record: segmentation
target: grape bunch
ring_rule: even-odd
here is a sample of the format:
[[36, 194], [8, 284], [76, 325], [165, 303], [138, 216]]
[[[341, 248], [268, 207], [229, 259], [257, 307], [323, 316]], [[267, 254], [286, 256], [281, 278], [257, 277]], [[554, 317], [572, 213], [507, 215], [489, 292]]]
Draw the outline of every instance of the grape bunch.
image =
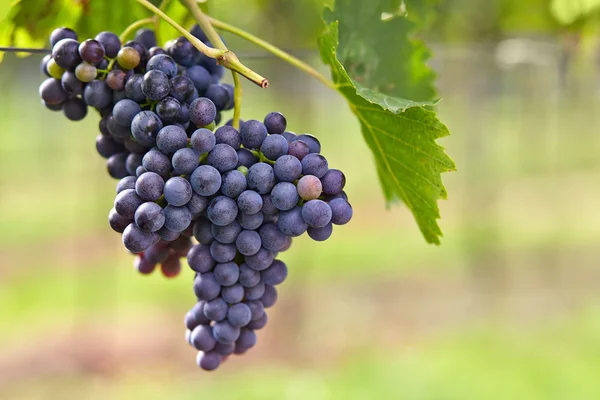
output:
[[[95, 142], [100, 156], [107, 158], [108, 173], [118, 180], [114, 205], [107, 218], [112, 229], [121, 234], [124, 247], [135, 255], [134, 268], [142, 274], [150, 274], [158, 268], [168, 278], [179, 275], [183, 257], [194, 272], [193, 290], [197, 301], [185, 317], [186, 339], [197, 351], [197, 363], [203, 370], [214, 370], [232, 354], [243, 354], [256, 344], [256, 332], [267, 324], [266, 309], [274, 305], [278, 297], [276, 286], [284, 282], [288, 273], [286, 263], [276, 258], [291, 247], [292, 238], [306, 234], [315, 241], [325, 241], [331, 236], [334, 226], [347, 224], [354, 213], [344, 190], [346, 179], [341, 170], [330, 168], [317, 138], [309, 134], [296, 134], [287, 130], [287, 119], [279, 112], [271, 112], [262, 120], [239, 121], [240, 130], [230, 121], [219, 127], [222, 111], [233, 108], [233, 87], [218, 82], [224, 69], [200, 53], [184, 37], [168, 42], [163, 50], [157, 46], [153, 31], [139, 30], [135, 40], [122, 45], [116, 35], [104, 31], [93, 39], [78, 43], [75, 31], [60, 27], [51, 34], [52, 54], [44, 59], [41, 69], [50, 76], [40, 87], [40, 94], [45, 105], [52, 110], [62, 110], [69, 120], [84, 119], [89, 105], [100, 113], [100, 133]], [[197, 25], [191, 32], [201, 40], [211, 45]]]
[[[43, 103], [52, 111], [62, 111], [69, 120], [78, 121], [86, 117], [89, 107], [96, 109], [101, 117], [99, 125], [100, 134], [96, 139], [96, 147], [99, 154], [106, 159], [108, 172], [114, 178], [119, 179], [135, 174], [144, 154], [154, 147], [158, 131], [164, 126], [177, 126], [185, 130], [190, 136], [198, 127], [221, 122], [221, 111], [233, 109], [233, 86], [219, 83], [225, 69], [198, 51], [184, 36], [166, 43], [164, 49], [157, 46], [155, 34], [152, 30], [142, 29], [138, 31], [134, 40], [121, 44], [118, 36], [110, 32], [101, 32], [95, 38], [79, 42], [76, 32], [68, 28], [56, 28], [49, 37], [53, 52], [42, 60], [41, 71], [49, 77], [40, 85], [39, 93]], [[211, 46], [200, 28], [196, 26], [191, 31]]]

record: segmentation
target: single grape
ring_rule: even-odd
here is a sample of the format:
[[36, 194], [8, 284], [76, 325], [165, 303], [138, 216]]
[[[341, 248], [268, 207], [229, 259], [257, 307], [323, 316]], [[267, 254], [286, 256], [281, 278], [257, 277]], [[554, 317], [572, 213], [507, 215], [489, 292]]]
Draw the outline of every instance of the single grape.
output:
[[105, 50], [103, 46], [99, 41], [92, 39], [88, 39], [81, 43], [78, 48], [79, 54], [83, 61], [94, 64], [100, 62], [104, 58], [105, 54]]
[[216, 282], [213, 272], [207, 272], [209, 273], [197, 274], [194, 280], [194, 292], [197, 298], [202, 300], [209, 301], [215, 298], [217, 298], [221, 290], [221, 286]]
[[111, 89], [107, 86], [105, 82], [100, 80], [93, 80], [88, 83], [84, 90], [84, 99], [87, 104], [98, 109], [104, 108], [111, 104], [112, 100], [112, 93]]
[[215, 131], [214, 135], [216, 139], [216, 143], [221, 143], [226, 144], [230, 146], [235, 149], [239, 149], [241, 142], [239, 132], [235, 128], [228, 126], [222, 126]]
[[264, 194], [269, 193], [275, 184], [275, 176], [272, 168], [269, 164], [261, 162], [253, 165], [249, 168], [248, 177], [247, 175], [248, 187], [253, 190], [254, 190], [260, 194]]
[[200, 244], [195, 246], [188, 252], [187, 256], [187, 260], [189, 265], [191, 269], [197, 272], [202, 273], [210, 272], [216, 264], [215, 260], [211, 256], [209, 247]]
[[164, 225], [165, 219], [164, 215], [163, 210], [160, 206], [155, 203], [151, 202], [147, 202], [140, 205], [137, 209], [134, 217], [136, 225], [141, 229], [148, 232], [155, 232], [159, 230]]
[[186, 179], [179, 177], [173, 177], [166, 181], [164, 187], [163, 192], [166, 200], [170, 205], [175, 206], [183, 206], [187, 204], [190, 200], [192, 196], [192, 188], [190, 184]]
[[261, 281], [267, 285], [271, 285], [273, 286], [278, 285], [284, 282], [288, 274], [287, 266], [282, 261], [278, 260], [274, 260], [270, 267], [265, 270], [261, 272]]
[[252, 315], [250, 308], [247, 304], [242, 303], [238, 303], [233, 305], [228, 309], [227, 314], [227, 319], [230, 324], [234, 327], [242, 327], [246, 325], [250, 322]]
[[271, 192], [271, 199], [273, 204], [278, 210], [285, 211], [289, 210], [295, 207], [299, 200], [298, 192], [295, 185], [289, 182], [280, 182], [274, 186]]
[[262, 224], [264, 219], [264, 216], [262, 212], [258, 212], [254, 214], [248, 214], [240, 212], [237, 219], [243, 229], [250, 230], [255, 230], [259, 228]]
[[241, 141], [245, 148], [259, 149], [267, 136], [267, 130], [265, 126], [262, 122], [255, 120], [249, 120], [241, 124], [240, 135]]
[[265, 285], [263, 282], [259, 282], [257, 285], [250, 287], [245, 288], [245, 299], [248, 300], [257, 300], [261, 298], [264, 293], [265, 289]]
[[187, 175], [192, 173], [199, 165], [199, 153], [193, 149], [189, 148], [183, 148], [176, 151], [173, 155], [172, 159], [172, 163], [174, 174], [179, 175]]
[[201, 66], [196, 65], [190, 67], [185, 70], [184, 75], [190, 79], [195, 87], [199, 93], [203, 93], [207, 90], [210, 85], [211, 81], [211, 76], [209, 72], [205, 68]]
[[308, 134], [297, 135], [296, 139], [304, 142], [308, 145], [310, 154], [311, 153], [320, 153], [321, 149], [321, 147], [320, 143], [317, 138], [312, 135]]
[[216, 225], [222, 226], [227, 225], [231, 223], [236, 219], [238, 211], [237, 205], [235, 201], [225, 196], [218, 196], [211, 201], [208, 206], [206, 213], [208, 219]]
[[186, 76], [180, 75], [171, 78], [170, 83], [171, 88], [170, 95], [176, 99], [181, 102], [186, 102], [189, 97], [194, 93], [195, 87], [193, 81]]
[[265, 194], [261, 196], [263, 201], [263, 205], [261, 211], [266, 215], [273, 215], [278, 213], [280, 211], [273, 205], [270, 194]]
[[170, 87], [169, 76], [163, 72], [159, 70], [149, 70], [144, 76], [141, 87], [143, 92], [148, 99], [153, 100], [160, 100], [168, 95], [170, 91]]
[[226, 244], [230, 244], [235, 242], [242, 229], [237, 221], [233, 221], [232, 223], [224, 226], [212, 225], [211, 227], [211, 231], [215, 239], [221, 243]]
[[197, 325], [193, 330], [191, 334], [190, 340], [193, 346], [198, 350], [205, 351], [209, 351], [213, 349], [216, 343], [210, 325]]
[[213, 328], [213, 333], [215, 338], [219, 343], [226, 344], [230, 344], [235, 342], [238, 338], [240, 334], [240, 329], [231, 325], [228, 321], [222, 321], [216, 323]]
[[176, 121], [178, 117], [181, 110], [181, 104], [178, 100], [173, 97], [168, 96], [159, 101], [156, 107], [156, 112], [163, 121], [170, 122]]
[[332, 217], [332, 211], [328, 204], [321, 200], [315, 199], [317, 200], [311, 200], [305, 203], [302, 207], [302, 217], [307, 224], [311, 227], [320, 228], [325, 226], [331, 221]]
[[224, 174], [222, 178], [221, 192], [228, 197], [235, 199], [246, 189], [247, 185], [246, 176], [245, 178], [244, 174], [237, 170], [233, 170]]
[[123, 178], [117, 183], [116, 190], [116, 194], [120, 193], [121, 192], [126, 189], [135, 189], [135, 185], [137, 178], [133, 176], [128, 176], [124, 178]]
[[129, 47], [122, 47], [118, 52], [117, 56], [116, 56], [118, 64], [123, 68], [128, 70], [136, 68], [140, 64], [141, 60], [141, 56], [139, 52], [135, 48]]
[[162, 152], [167, 155], [172, 155], [178, 150], [186, 147], [188, 142], [188, 138], [185, 130], [175, 125], [167, 125], [160, 130], [157, 135], [156, 140], [156, 144], [158, 148]]
[[259, 228], [259, 232], [262, 245], [265, 249], [276, 252], [281, 251], [283, 247], [287, 244], [288, 236], [284, 235], [279, 229], [275, 223], [269, 223], [271, 224], [266, 224]]
[[127, 80], [125, 84], [125, 89], [124, 87], [126, 97], [139, 103], [145, 102], [146, 98], [141, 88], [142, 83], [143, 79], [143, 75], [139, 74], [135, 74]]
[[181, 233], [179, 232], [170, 231], [170, 230], [163, 226], [163, 228], [162, 228], [157, 232], [162, 240], [166, 242], [172, 242], [178, 239], [179, 238]]
[[196, 360], [197, 365], [201, 368], [206, 371], [212, 371], [218, 368], [222, 360], [222, 356], [214, 352], [204, 352], [200, 351], [197, 355]]
[[301, 163], [297, 157], [290, 155], [281, 155], [276, 161], [273, 167], [274, 172], [276, 177], [281, 181], [288, 182], [292, 182], [298, 179], [302, 173], [302, 167]]
[[[265, 285], [264, 295], [260, 298], [260, 301], [266, 309], [267, 308], [271, 307], [276, 303], [278, 296], [278, 295], [277, 291], [275, 287], [271, 285]], [[253, 329], [257, 329], [259, 328], [255, 328]]]
[[[108, 73], [105, 80], [108, 86], [115, 91], [124, 91], [128, 78], [132, 77], [131, 71], [127, 72], [119, 69], [115, 69]], [[123, 92], [123, 96], [129, 97], [127, 93]]]
[[220, 263], [215, 266], [214, 271], [215, 280], [222, 286], [230, 286], [237, 282], [239, 275], [239, 268], [235, 262], [228, 262], [226, 263]]
[[131, 133], [138, 142], [144, 146], [149, 147], [153, 146], [156, 143], [156, 139], [159, 132], [163, 128], [163, 124], [158, 115], [151, 111], [145, 110], [136, 114], [131, 123]]
[[[136, 180], [135, 190], [137, 194], [142, 200], [147, 201], [156, 201], [163, 195], [164, 182], [163, 178], [155, 172], [145, 172]], [[148, 156], [146, 155], [144, 159]]]
[[[171, 167], [171, 163], [169, 157], [164, 154], [156, 148], [153, 148], [145, 154], [142, 160], [142, 164], [145, 169], [150, 172], [153, 172], [166, 179], [170, 176]], [[162, 193], [162, 186], [161, 191]]]
[[299, 160], [301, 161], [304, 157], [310, 153], [309, 146], [304, 142], [300, 140], [293, 140], [293, 141], [289, 143], [288, 150], [288, 154], [289, 154], [295, 157]]
[[171, 231], [176, 232], [182, 232], [190, 225], [192, 218], [191, 214], [186, 207], [180, 207], [169, 205], [164, 209], [165, 221], [164, 226]]
[[39, 88], [39, 94], [43, 101], [51, 105], [58, 105], [63, 103], [68, 99], [68, 94], [61, 85], [61, 81], [57, 79], [52, 78], [48, 78], [42, 82]]
[[[204, 309], [204, 313], [207, 318], [213, 321], [221, 321], [227, 318], [228, 310], [228, 304], [220, 296], [212, 300], [206, 302]], [[216, 271], [215, 276], [216, 278]]]
[[284, 211], [280, 213], [279, 218], [277, 223], [280, 231], [284, 234], [288, 236], [295, 237], [302, 235], [308, 229], [308, 225], [302, 217], [302, 207], [297, 206], [292, 209], [288, 211]]
[[205, 317], [204, 312], [205, 301], [200, 300], [186, 313], [186, 315], [184, 319], [184, 323], [187, 329], [191, 330], [195, 329], [198, 325], [206, 325], [210, 323], [209, 319]]
[[231, 261], [235, 258], [236, 253], [236, 249], [234, 245], [230, 244], [222, 244], [217, 241], [213, 241], [210, 245], [210, 252], [215, 261], [219, 263], [227, 263]]
[[211, 151], [214, 147], [216, 143], [216, 139], [214, 134], [209, 129], [201, 128], [193, 132], [190, 141], [192, 148], [200, 153], [207, 153]]
[[134, 260], [134, 268], [140, 273], [144, 275], [148, 275], [155, 271], [155, 267], [156, 269], [156, 264], [150, 262], [146, 259], [138, 255]]
[[303, 175], [313, 175], [318, 178], [322, 178], [326, 174], [328, 170], [328, 163], [325, 157], [316, 153], [312, 153], [302, 159]]
[[266, 116], [264, 120], [264, 124], [266, 127], [269, 134], [281, 134], [285, 131], [287, 124], [286, 118], [281, 113], [277, 112], [271, 112]]
[[270, 266], [274, 259], [274, 254], [264, 248], [261, 248], [256, 254], [249, 256], [245, 257], [246, 264], [251, 268], [257, 271], [262, 271]]
[[265, 138], [260, 148], [261, 153], [268, 159], [274, 161], [280, 157], [288, 153], [288, 143], [286, 139], [282, 136], [277, 134], [271, 134]]
[[209, 99], [202, 97], [200, 97], [193, 100], [189, 106], [190, 121], [196, 125], [200, 127], [207, 126], [212, 123], [215, 119], [217, 112], [216, 108], [213, 102]]
[[121, 215], [126, 218], [133, 219], [135, 213], [137, 209], [143, 202], [141, 198], [137, 194], [135, 190], [131, 189], [126, 189], [118, 194], [115, 198], [114, 205], [115, 210]]
[[222, 180], [221, 175], [218, 170], [211, 166], [207, 165], [202, 165], [195, 169], [191, 176], [190, 180], [193, 190], [198, 194], [202, 196], [211, 196], [218, 192], [218, 191], [221, 186]]
[[65, 27], [61, 27], [53, 30], [50, 36], [50, 44], [53, 48], [60, 40], [65, 39], [69, 39], [78, 40], [78, 37], [75, 31], [69, 28]]
[[262, 244], [260, 235], [256, 231], [250, 230], [243, 230], [237, 237], [235, 241], [237, 250], [243, 255], [248, 256], [255, 254], [260, 250]]
[[126, 168], [126, 159], [129, 153], [124, 152], [118, 153], [113, 155], [109, 157], [106, 164], [107, 166], [107, 170], [110, 176], [116, 179], [120, 179], [126, 176], [128, 176], [128, 172]]
[[243, 300], [245, 292], [244, 287], [238, 283], [222, 288], [221, 293], [222, 298], [229, 304], [234, 304], [239, 303]]
[[253, 154], [250, 150], [243, 148], [241, 148], [236, 150], [238, 157], [238, 167], [243, 166], [247, 168], [249, 168], [253, 165], [259, 162], [259, 160], [257, 156]]
[[114, 115], [110, 114], [107, 120], [107, 127], [110, 134], [112, 136], [121, 143], [125, 138], [132, 136], [129, 127], [125, 127], [117, 123], [116, 119], [115, 119]]
[[329, 169], [325, 175], [321, 179], [323, 189], [323, 193], [327, 195], [335, 195], [340, 193], [343, 189], [345, 185], [346, 181], [344, 174], [340, 170], [334, 169]]
[[211, 228], [212, 223], [205, 218], [201, 216], [196, 222], [194, 226], [193, 234], [197, 241], [203, 245], [208, 246], [215, 240], [212, 235]]
[[306, 230], [310, 238], [316, 241], [324, 241], [328, 239], [331, 235], [332, 234], [333, 226], [331, 222], [323, 227], [318, 228], [310, 227]]
[[267, 313], [265, 312], [259, 319], [251, 321], [246, 327], [247, 329], [258, 330], [264, 328], [264, 326], [266, 326], [268, 319]]
[[322, 184], [320, 180], [316, 177], [312, 175], [305, 175], [298, 181], [297, 188], [298, 193], [302, 199], [306, 200], [310, 200], [317, 199], [321, 195], [322, 191]]
[[206, 209], [209, 201], [207, 197], [201, 196], [195, 193], [193, 193], [190, 200], [186, 206], [192, 215], [193, 219], [197, 219]]
[[79, 54], [78, 48], [79, 44], [77, 40], [68, 38], [59, 40], [53, 47], [52, 52], [52, 57], [57, 64], [61, 67], [65, 69], [71, 69], [76, 67], [82, 60]]
[[[258, 300], [251, 300], [244, 302], [247, 304], [251, 311], [251, 320], [254, 321], [260, 319], [265, 312], [263, 304]], [[257, 274], [260, 275], [260, 273]]]
[[155, 240], [155, 234], [150, 232], [146, 232], [142, 230], [135, 224], [131, 223], [123, 232], [122, 240], [125, 247], [130, 251], [134, 253], [140, 253], [147, 249], [154, 244]]
[[121, 42], [118, 36], [111, 32], [104, 31], [99, 33], [94, 39], [103, 45], [105, 51], [105, 55], [110, 58], [115, 58], [118, 54], [121, 47]]
[[78, 121], [82, 120], [86, 117], [87, 113], [87, 105], [81, 98], [73, 97], [68, 99], [63, 103], [62, 108], [64, 114], [69, 120], [74, 121]]
[[224, 173], [232, 170], [236, 168], [238, 163], [238, 159], [236, 151], [230, 146], [226, 144], [216, 144], [214, 148], [208, 153], [207, 163], [212, 166], [216, 168], [219, 172]]
[[150, 49], [157, 45], [157, 41], [155, 32], [153, 30], [145, 28], [141, 28], [136, 32], [135, 36], [135, 40], [141, 44], [148, 49]]
[[229, 96], [228, 90], [223, 86], [219, 84], [210, 84], [204, 93], [204, 97], [209, 98], [215, 105], [218, 110], [223, 110], [227, 107], [231, 100]]
[[329, 204], [332, 213], [331, 222], [337, 225], [343, 225], [347, 223], [351, 220], [353, 213], [352, 207], [347, 201], [342, 198], [338, 198], [330, 201]]
[[167, 55], [157, 55], [149, 59], [146, 67], [147, 71], [156, 70], [160, 71], [166, 74], [169, 79], [175, 77], [178, 71], [177, 65], [174, 59]]
[[126, 227], [132, 222], [132, 218], [127, 218], [121, 215], [113, 207], [109, 213], [109, 224], [113, 230], [119, 233], [123, 233]]
[[138, 103], [132, 100], [128, 99], [124, 99], [117, 102], [114, 106], [113, 111], [113, 115], [116, 122], [120, 125], [128, 128], [130, 127], [135, 116], [142, 111]]
[[239, 195], [237, 201], [237, 205], [239, 209], [242, 213], [249, 214], [255, 214], [259, 212], [263, 206], [263, 198], [256, 192], [252, 190], [246, 190]]

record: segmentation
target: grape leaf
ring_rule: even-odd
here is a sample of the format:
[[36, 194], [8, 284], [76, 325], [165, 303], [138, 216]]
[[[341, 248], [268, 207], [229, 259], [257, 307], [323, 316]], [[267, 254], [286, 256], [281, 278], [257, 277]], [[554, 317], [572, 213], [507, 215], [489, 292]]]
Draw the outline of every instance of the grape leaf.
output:
[[600, 0], [553, 0], [551, 6], [551, 11], [555, 18], [563, 25], [568, 25], [573, 23], [582, 18], [584, 18], [599, 10], [600, 10]]
[[425, 108], [435, 106], [433, 83], [434, 75], [424, 63], [429, 54], [424, 45], [409, 38], [415, 25], [400, 13], [400, 1], [373, 0], [368, 2], [357, 0], [337, 0], [334, 11], [326, 10], [324, 18], [326, 27], [319, 39], [322, 60], [331, 67], [333, 81], [338, 91], [348, 100], [351, 110], [358, 117], [363, 135], [374, 156], [384, 194], [389, 203], [401, 199], [412, 212], [426, 240], [431, 243], [439, 244], [442, 233], [437, 221], [440, 217], [437, 200], [446, 198], [447, 194], [441, 179], [442, 172], [455, 170], [455, 164], [435, 141], [450, 134], [448, 130], [438, 119], [434, 112]]

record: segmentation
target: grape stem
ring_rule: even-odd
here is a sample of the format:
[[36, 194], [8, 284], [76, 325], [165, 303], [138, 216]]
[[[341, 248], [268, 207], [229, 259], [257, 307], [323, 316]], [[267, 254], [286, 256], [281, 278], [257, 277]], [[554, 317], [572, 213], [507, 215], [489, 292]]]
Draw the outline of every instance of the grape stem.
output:
[[314, 68], [297, 58], [277, 47], [254, 35], [241, 29], [211, 17], [207, 17], [213, 27], [233, 34], [259, 46], [292, 65], [320, 81], [326, 86], [335, 90], [337, 89], [334, 83]]
[[240, 127], [241, 102], [242, 100], [242, 88], [238, 73], [232, 71], [233, 80], [234, 84], [234, 108], [232, 126], [239, 131]]
[[119, 39], [123, 44], [131, 34], [141, 27], [148, 24], [152, 24], [155, 23], [155, 19], [153, 17], [149, 17], [149, 18], [142, 19], [134, 22], [125, 29], [119, 37]]
[[[192, 35], [185, 29], [162, 11], [147, 0], [135, 0], [140, 4], [157, 15], [168, 23], [179, 32], [187, 39], [201, 52], [207, 56], [216, 59], [218, 63], [231, 70], [239, 73], [243, 76], [261, 87], [266, 88], [268, 85], [268, 80], [262, 76], [242, 64], [234, 53], [228, 50], [224, 50], [216, 48], [209, 47], [201, 41]], [[186, 7], [191, 11], [195, 8], [202, 13], [196, 3], [189, 0], [180, 0], [185, 2]]]

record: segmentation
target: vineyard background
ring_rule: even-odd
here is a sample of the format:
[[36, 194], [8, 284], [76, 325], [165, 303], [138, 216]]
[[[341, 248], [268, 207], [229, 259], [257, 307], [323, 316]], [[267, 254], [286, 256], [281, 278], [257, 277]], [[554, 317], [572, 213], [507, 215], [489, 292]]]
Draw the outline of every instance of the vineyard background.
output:
[[[325, 245], [301, 238], [284, 257], [291, 271], [256, 347], [243, 357], [235, 357], [211, 375], [197, 370], [183, 336], [183, 314], [193, 303], [190, 270], [172, 282], [157, 275], [142, 278], [132, 270], [130, 257], [106, 223], [115, 183], [106, 176], [103, 160], [95, 154], [96, 118], [74, 124], [38, 105], [39, 57], [19, 59], [8, 55], [0, 68], [0, 260], [0, 399], [82, 399], [131, 398], [298, 399], [600, 399], [600, 269], [599, 265], [600, 217], [596, 206], [600, 195], [600, 135], [600, 77], [592, 46], [579, 53], [567, 71], [563, 39], [538, 31], [508, 42], [499, 37], [445, 42], [431, 34], [441, 97], [440, 114], [454, 136], [442, 141], [460, 169], [443, 177], [451, 198], [441, 204], [445, 237], [442, 247], [427, 246], [404, 206], [386, 210], [371, 156], [360, 135], [358, 125], [339, 96], [281, 62], [226, 37], [233, 48], [254, 55], [247, 65], [269, 77], [272, 87], [266, 92], [246, 84], [242, 117], [263, 115], [274, 108], [286, 114], [291, 130], [318, 134], [331, 165], [342, 167], [348, 178], [347, 189], [356, 213], [351, 225], [338, 229]], [[284, 47], [302, 49], [306, 46], [284, 35], [274, 40]], [[316, 52], [297, 50], [308, 61], [318, 66]], [[264, 36], [277, 36], [277, 31], [262, 27]], [[245, 25], [260, 33], [261, 21]], [[290, 31], [307, 16], [297, 14]], [[274, 2], [260, 4], [269, 11]]]

